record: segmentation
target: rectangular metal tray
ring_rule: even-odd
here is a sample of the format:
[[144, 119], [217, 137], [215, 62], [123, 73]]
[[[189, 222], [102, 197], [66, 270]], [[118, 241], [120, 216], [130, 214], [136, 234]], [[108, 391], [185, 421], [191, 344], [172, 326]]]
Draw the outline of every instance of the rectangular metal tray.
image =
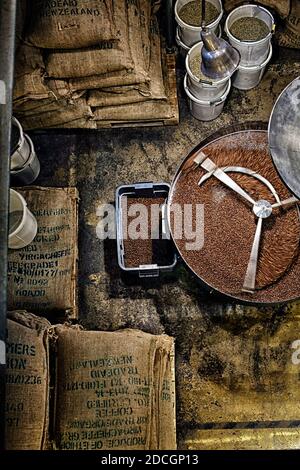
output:
[[[174, 254], [172, 263], [170, 265], [148, 264], [144, 265], [142, 264], [135, 267], [126, 267], [125, 252], [122, 225], [123, 227], [122, 216], [122, 198], [130, 196], [138, 197], [163, 197], [167, 200], [169, 194], [170, 186], [168, 183], [141, 182], [129, 185], [122, 185], [117, 188], [116, 193], [116, 221], [117, 243], [118, 266], [124, 271], [131, 273], [136, 273], [140, 278], [149, 277], [158, 277], [160, 273], [172, 271], [177, 263], [177, 256], [174, 249]], [[166, 204], [162, 209], [162, 233], [169, 239], [169, 230], [166, 212]], [[170, 242], [172, 244], [171, 239]]]

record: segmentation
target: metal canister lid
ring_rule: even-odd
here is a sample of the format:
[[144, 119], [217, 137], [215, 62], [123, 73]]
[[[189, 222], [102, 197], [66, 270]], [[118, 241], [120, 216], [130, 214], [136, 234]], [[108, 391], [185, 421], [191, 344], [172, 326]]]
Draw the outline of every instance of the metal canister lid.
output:
[[296, 197], [300, 198], [300, 76], [285, 88], [278, 98], [273, 108], [269, 122], [269, 127], [268, 131], [270, 152], [275, 166], [281, 178], [288, 188], [294, 193]]

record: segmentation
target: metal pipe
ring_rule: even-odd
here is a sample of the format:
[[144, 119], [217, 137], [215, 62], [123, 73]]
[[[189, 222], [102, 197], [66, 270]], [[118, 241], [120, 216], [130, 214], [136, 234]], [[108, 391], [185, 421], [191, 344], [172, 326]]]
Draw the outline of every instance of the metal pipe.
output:
[[202, 8], [201, 7], [202, 14], [201, 12], [202, 28], [204, 29], [206, 25], [206, 2], [205, 0], [201, 0], [201, 6]]
[[16, 13], [16, 0], [1, 0], [0, 5], [0, 448], [4, 450], [5, 444], [5, 386], [6, 352], [5, 348], [6, 336], [7, 292], [7, 258], [8, 224], [9, 190], [10, 154], [10, 149], [12, 106], [13, 72], [14, 64], [15, 29]]
[[174, 52], [175, 38], [175, 31], [174, 10], [174, 0], [165, 0], [165, 12], [164, 12], [166, 28], [166, 44], [167, 52], [171, 53]]

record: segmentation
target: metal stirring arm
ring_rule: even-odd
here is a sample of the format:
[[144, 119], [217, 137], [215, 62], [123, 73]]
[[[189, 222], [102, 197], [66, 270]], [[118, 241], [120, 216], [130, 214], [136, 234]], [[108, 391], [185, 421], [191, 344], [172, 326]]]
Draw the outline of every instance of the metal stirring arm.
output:
[[[274, 197], [277, 202], [280, 203], [280, 199], [274, 187], [268, 180], [258, 173], [252, 170], [245, 167], [235, 166], [223, 166], [225, 167], [220, 167], [220, 169], [227, 173], [233, 172], [248, 175], [262, 182], [270, 190]], [[210, 172], [205, 174], [204, 174], [199, 181], [199, 186], [200, 186], [214, 174]]]
[[[203, 154], [193, 161], [207, 171], [207, 173], [201, 177], [198, 183], [199, 187], [204, 181], [212, 176], [216, 177], [220, 181], [238, 194], [246, 200], [251, 203], [254, 213], [258, 218], [254, 239], [243, 285], [242, 291], [245, 292], [252, 293], [255, 291], [257, 270], [262, 229], [263, 219], [269, 217], [272, 213], [272, 209], [298, 203], [300, 200], [295, 197], [291, 197], [285, 200], [281, 201], [273, 186], [263, 177], [248, 169], [240, 167], [228, 167], [222, 168], [217, 166], [209, 157], [205, 158], [205, 154]], [[265, 184], [268, 186], [276, 200], [276, 203], [272, 204], [270, 202], [263, 200], [256, 201], [227, 174], [227, 171], [236, 171], [247, 174], [261, 180]]]
[[[256, 201], [245, 191], [229, 176], [220, 168], [209, 158], [207, 158], [199, 165], [204, 169], [209, 172], [210, 172], [219, 180], [228, 187], [234, 191], [249, 202], [254, 206]], [[200, 180], [198, 184], [202, 181]]]
[[272, 205], [272, 208], [276, 208], [297, 203], [299, 203], [300, 201], [298, 198], [294, 197], [291, 197], [287, 199], [276, 203]]
[[260, 244], [261, 239], [262, 227], [263, 218], [259, 217], [258, 220], [256, 230], [252, 247], [249, 261], [243, 285], [243, 291], [246, 292], [251, 293], [255, 290], [256, 278], [258, 259]]
[[[244, 281], [242, 290], [243, 292], [252, 293], [255, 291], [257, 270], [262, 229], [263, 219], [269, 217], [272, 213], [272, 209], [291, 205], [300, 202], [300, 200], [295, 197], [291, 197], [285, 200], [281, 201], [273, 186], [264, 178], [260, 175], [248, 169], [240, 167], [228, 167], [222, 168], [217, 166], [208, 156], [206, 159], [204, 153], [195, 163], [207, 171], [207, 173], [201, 177], [198, 183], [199, 187], [205, 181], [212, 176], [214, 176], [224, 184], [252, 204], [254, 213], [258, 218], [254, 239]], [[233, 180], [227, 173], [227, 171], [238, 172], [248, 174], [262, 181], [269, 188], [276, 200], [276, 203], [272, 204], [270, 202], [263, 200], [256, 201]]]

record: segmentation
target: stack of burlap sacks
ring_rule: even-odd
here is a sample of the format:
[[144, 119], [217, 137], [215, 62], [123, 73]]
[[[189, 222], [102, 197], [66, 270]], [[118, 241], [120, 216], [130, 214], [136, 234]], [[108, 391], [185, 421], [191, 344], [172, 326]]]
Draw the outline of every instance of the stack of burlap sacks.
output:
[[27, 3], [27, 13], [22, 42], [17, 49], [15, 69], [14, 104], [14, 113], [25, 129], [63, 127], [97, 128], [106, 122], [117, 121], [150, 121], [154, 119], [167, 119], [172, 117], [173, 109], [168, 103], [167, 92], [162, 70], [161, 43], [156, 13], [160, 2], [152, 0], [61, 0], [54, 1], [41, 0]]
[[174, 339], [166, 335], [152, 335], [139, 330], [97, 331], [83, 331], [81, 327], [68, 324], [52, 326], [47, 320], [24, 311], [9, 312], [8, 321], [6, 392], [6, 411], [5, 444], [6, 450], [165, 450], [176, 449], [174, 354]]

